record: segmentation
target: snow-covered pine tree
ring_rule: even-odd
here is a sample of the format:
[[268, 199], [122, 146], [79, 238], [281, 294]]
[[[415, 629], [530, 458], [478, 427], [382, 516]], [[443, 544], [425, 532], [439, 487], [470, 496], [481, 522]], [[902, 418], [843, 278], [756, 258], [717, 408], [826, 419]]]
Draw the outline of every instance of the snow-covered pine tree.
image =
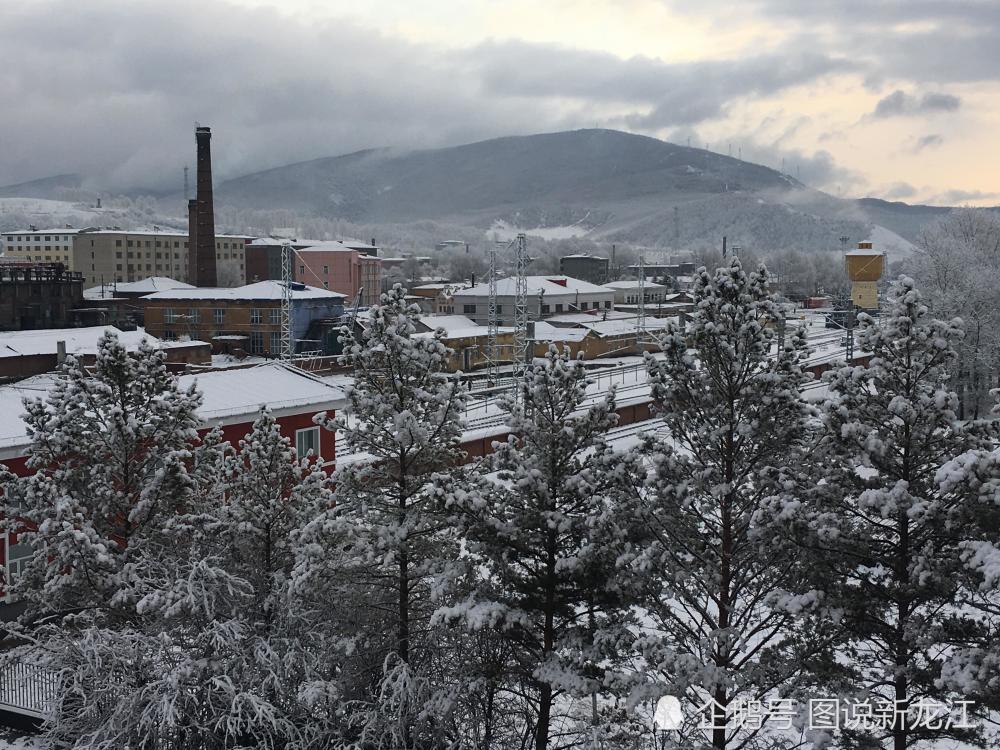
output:
[[191, 496], [192, 484], [185, 465], [197, 436], [198, 419], [194, 413], [202, 398], [192, 389], [182, 392], [165, 366], [163, 353], [144, 342], [130, 355], [112, 332], [100, 339], [93, 373], [74, 357], [68, 357], [46, 399], [27, 400], [25, 420], [30, 434], [29, 463], [34, 475], [5, 489], [3, 513], [6, 528], [20, 533], [20, 543], [32, 546], [35, 553], [11, 588], [27, 606], [23, 619], [30, 620], [76, 612], [93, 619], [114, 610], [127, 613], [144, 593], [144, 581], [133, 578], [134, 561], [143, 555], [145, 541], [160, 530], [164, 517], [182, 508]]
[[[637, 561], [653, 583], [647, 605], [652, 626], [640, 645], [651, 672], [660, 676], [664, 690], [685, 697], [711, 719], [711, 745], [718, 750], [749, 746], [756, 734], [735, 725], [726, 715], [750, 699], [766, 701], [786, 689], [801, 668], [804, 640], [796, 635], [818, 594], [792, 595], [799, 590], [803, 570], [794, 547], [768, 533], [759, 513], [806, 448], [808, 410], [799, 393], [808, 376], [800, 368], [806, 352], [803, 332], [788, 337], [782, 350], [775, 351], [773, 328], [782, 314], [766, 289], [767, 272], [762, 266], [748, 275], [735, 257], [728, 267], [719, 268], [713, 276], [701, 267], [694, 286], [695, 308], [685, 332], [673, 325], [661, 339], [663, 359], [647, 358], [655, 409], [667, 429], [646, 442], [652, 465], [641, 506], [652, 541], [644, 557]], [[815, 639], [810, 647], [819, 649], [822, 639]]]
[[[432, 478], [436, 472], [447, 471], [462, 458], [459, 443], [465, 391], [457, 376], [445, 373], [450, 351], [438, 333], [417, 334], [418, 308], [405, 301], [405, 289], [396, 284], [360, 322], [361, 333], [345, 328], [343, 361], [356, 375], [344, 411], [323, 425], [338, 432], [338, 440], [353, 449], [355, 455], [337, 460], [335, 506], [302, 530], [295, 585], [306, 607], [315, 611], [352, 609], [341, 614], [352, 623], [352, 658], [340, 676], [349, 700], [343, 721], [353, 726], [364, 746], [386, 748], [425, 746], [446, 721], [423, 710], [435, 689], [429, 680], [437, 654], [437, 639], [428, 627], [434, 598], [455, 567], [454, 535], [434, 496]], [[354, 561], [347, 562], [346, 549]]]
[[270, 414], [264, 411], [235, 453], [212, 436], [196, 453], [206, 466], [221, 466], [221, 483], [208, 485], [209, 492], [167, 520], [159, 534], [148, 542], [147, 555], [136, 563], [136, 574], [145, 580], [145, 595], [137, 602], [127, 627], [93, 627], [63, 639], [57, 651], [50, 642], [32, 652], [43, 666], [61, 668], [65, 698], [46, 727], [49, 741], [94, 747], [183, 748], [241, 747], [282, 748], [309, 743], [316, 700], [307, 686], [330, 669], [329, 654], [288, 598], [288, 580], [294, 561], [292, 533], [322, 512], [333, 501], [328, 478], [317, 464], [298, 459]]
[[[962, 568], [957, 579], [962, 585], [954, 605], [975, 622], [975, 627], [970, 627], [962, 639], [953, 643], [942, 666], [941, 675], [937, 684], [975, 701], [994, 711], [1000, 711], [1000, 448], [971, 450], [948, 462], [939, 469], [936, 478], [942, 491], [949, 494], [964, 507], [959, 527], [964, 528], [966, 539], [960, 543]], [[992, 741], [995, 746], [1000, 740], [1000, 732], [993, 731]], [[1000, 406], [993, 413], [1000, 415]]]
[[[458, 511], [469, 560], [479, 579], [471, 596], [459, 604], [438, 610], [438, 619], [462, 623], [473, 631], [492, 631], [495, 638], [508, 644], [508, 663], [495, 677], [498, 688], [529, 697], [533, 726], [529, 726], [535, 750], [550, 748], [550, 728], [566, 719], [572, 702], [598, 692], [607, 694], [611, 676], [603, 673], [621, 657], [621, 643], [626, 640], [629, 606], [624, 602], [630, 580], [615, 568], [618, 554], [628, 544], [630, 515], [623, 494], [624, 478], [633, 466], [625, 457], [612, 455], [602, 437], [616, 422], [614, 392], [586, 407], [587, 376], [583, 364], [551, 347], [544, 361], [530, 366], [518, 386], [521, 398], [507, 402], [511, 438], [495, 447], [494, 468], [498, 470], [497, 482], [447, 493], [449, 506]], [[589, 723], [589, 699], [585, 708]], [[560, 742], [567, 740], [565, 727]]]
[[825, 474], [804, 477], [800, 504], [788, 504], [783, 513], [807, 546], [813, 575], [825, 584], [825, 606], [841, 612], [841, 624], [847, 631], [847, 680], [838, 681], [838, 687], [853, 688], [853, 698], [895, 707], [890, 729], [843, 729], [841, 739], [850, 746], [866, 747], [889, 740], [895, 750], [906, 750], [924, 743], [929, 748], [948, 737], [971, 737], [969, 730], [930, 727], [917, 720], [920, 702], [964, 699], [940, 680], [949, 649], [980, 633], [976, 615], [961, 606], [963, 557], [975, 532], [965, 524], [976, 511], [960, 493], [943, 490], [935, 479], [940, 466], [956, 455], [989, 445], [990, 425], [960, 422], [956, 417], [958, 398], [946, 385], [956, 357], [954, 345], [962, 336], [960, 321], [932, 320], [912, 280], [903, 276], [891, 284], [879, 320], [863, 314], [859, 319], [859, 349], [872, 355], [868, 366], [844, 366], [828, 375], [830, 396], [822, 408], [824, 430], [813, 465]]

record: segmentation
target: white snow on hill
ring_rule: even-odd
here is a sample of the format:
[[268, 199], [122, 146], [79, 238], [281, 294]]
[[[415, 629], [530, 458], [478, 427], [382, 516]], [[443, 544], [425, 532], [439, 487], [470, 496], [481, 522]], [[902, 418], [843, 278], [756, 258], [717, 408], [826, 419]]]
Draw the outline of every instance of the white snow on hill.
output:
[[908, 257], [913, 254], [916, 248], [912, 243], [894, 232], [881, 225], [874, 225], [869, 239], [873, 242], [874, 248], [885, 251], [888, 255], [890, 261]]
[[27, 217], [33, 224], [50, 226], [57, 220], [63, 223], [69, 222], [80, 226], [99, 223], [105, 211], [77, 203], [56, 200], [12, 197], [13, 198], [0, 198], [0, 225], [7, 218], [15, 218], [20, 221], [22, 217]]

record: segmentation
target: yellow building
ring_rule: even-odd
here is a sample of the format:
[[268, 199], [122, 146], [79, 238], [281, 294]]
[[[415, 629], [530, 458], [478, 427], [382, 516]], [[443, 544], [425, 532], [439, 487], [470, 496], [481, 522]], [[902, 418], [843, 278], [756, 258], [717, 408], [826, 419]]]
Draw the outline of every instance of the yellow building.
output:
[[[153, 276], [163, 276], [186, 282], [189, 276], [188, 261], [188, 237], [186, 233], [154, 230], [88, 229], [79, 230], [66, 228], [37, 231], [33, 230], [2, 233], [6, 256], [41, 262], [60, 262], [83, 275], [85, 286], [95, 286], [104, 283], [137, 281]], [[246, 282], [245, 245], [252, 237], [237, 235], [216, 235], [216, 249], [219, 286], [231, 287], [242, 286]]]
[[848, 277], [852, 283], [851, 292], [852, 303], [857, 307], [863, 309], [877, 309], [879, 305], [877, 284], [885, 272], [886, 260], [885, 253], [874, 249], [871, 241], [863, 241], [858, 243], [858, 248], [845, 254], [845, 263]]

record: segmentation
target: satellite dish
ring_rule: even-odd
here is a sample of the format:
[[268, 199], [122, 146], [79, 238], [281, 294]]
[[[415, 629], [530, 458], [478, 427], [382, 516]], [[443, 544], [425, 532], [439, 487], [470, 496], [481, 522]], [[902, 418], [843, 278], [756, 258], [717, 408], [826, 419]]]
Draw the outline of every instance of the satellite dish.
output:
[[683, 723], [683, 715], [679, 699], [674, 696], [667, 695], [660, 698], [657, 703], [654, 714], [653, 721], [655, 726], [661, 731], [677, 730], [680, 729]]

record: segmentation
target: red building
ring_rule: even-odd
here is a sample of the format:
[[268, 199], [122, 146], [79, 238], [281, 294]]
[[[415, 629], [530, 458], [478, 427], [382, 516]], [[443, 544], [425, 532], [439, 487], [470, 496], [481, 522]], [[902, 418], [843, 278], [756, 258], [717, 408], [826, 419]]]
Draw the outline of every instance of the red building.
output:
[[[345, 404], [345, 394], [341, 389], [297, 368], [278, 362], [273, 362], [249, 368], [210, 371], [179, 376], [179, 385], [184, 390], [194, 382], [204, 398], [198, 413], [204, 426], [200, 431], [202, 435], [216, 427], [221, 427], [224, 438], [237, 448], [240, 439], [249, 433], [262, 407], [268, 405], [284, 436], [290, 438], [297, 452], [303, 455], [311, 450], [324, 461], [324, 466], [332, 470], [336, 447], [334, 433], [315, 425], [312, 418], [322, 411], [332, 415]], [[0, 462], [18, 476], [28, 476], [27, 455], [30, 442], [22, 417], [24, 398], [44, 398], [57, 375], [46, 373], [0, 388]], [[30, 558], [31, 550], [17, 544], [15, 539], [5, 536], [0, 547], [0, 564], [9, 565], [9, 572], [16, 577], [20, 561]]]

